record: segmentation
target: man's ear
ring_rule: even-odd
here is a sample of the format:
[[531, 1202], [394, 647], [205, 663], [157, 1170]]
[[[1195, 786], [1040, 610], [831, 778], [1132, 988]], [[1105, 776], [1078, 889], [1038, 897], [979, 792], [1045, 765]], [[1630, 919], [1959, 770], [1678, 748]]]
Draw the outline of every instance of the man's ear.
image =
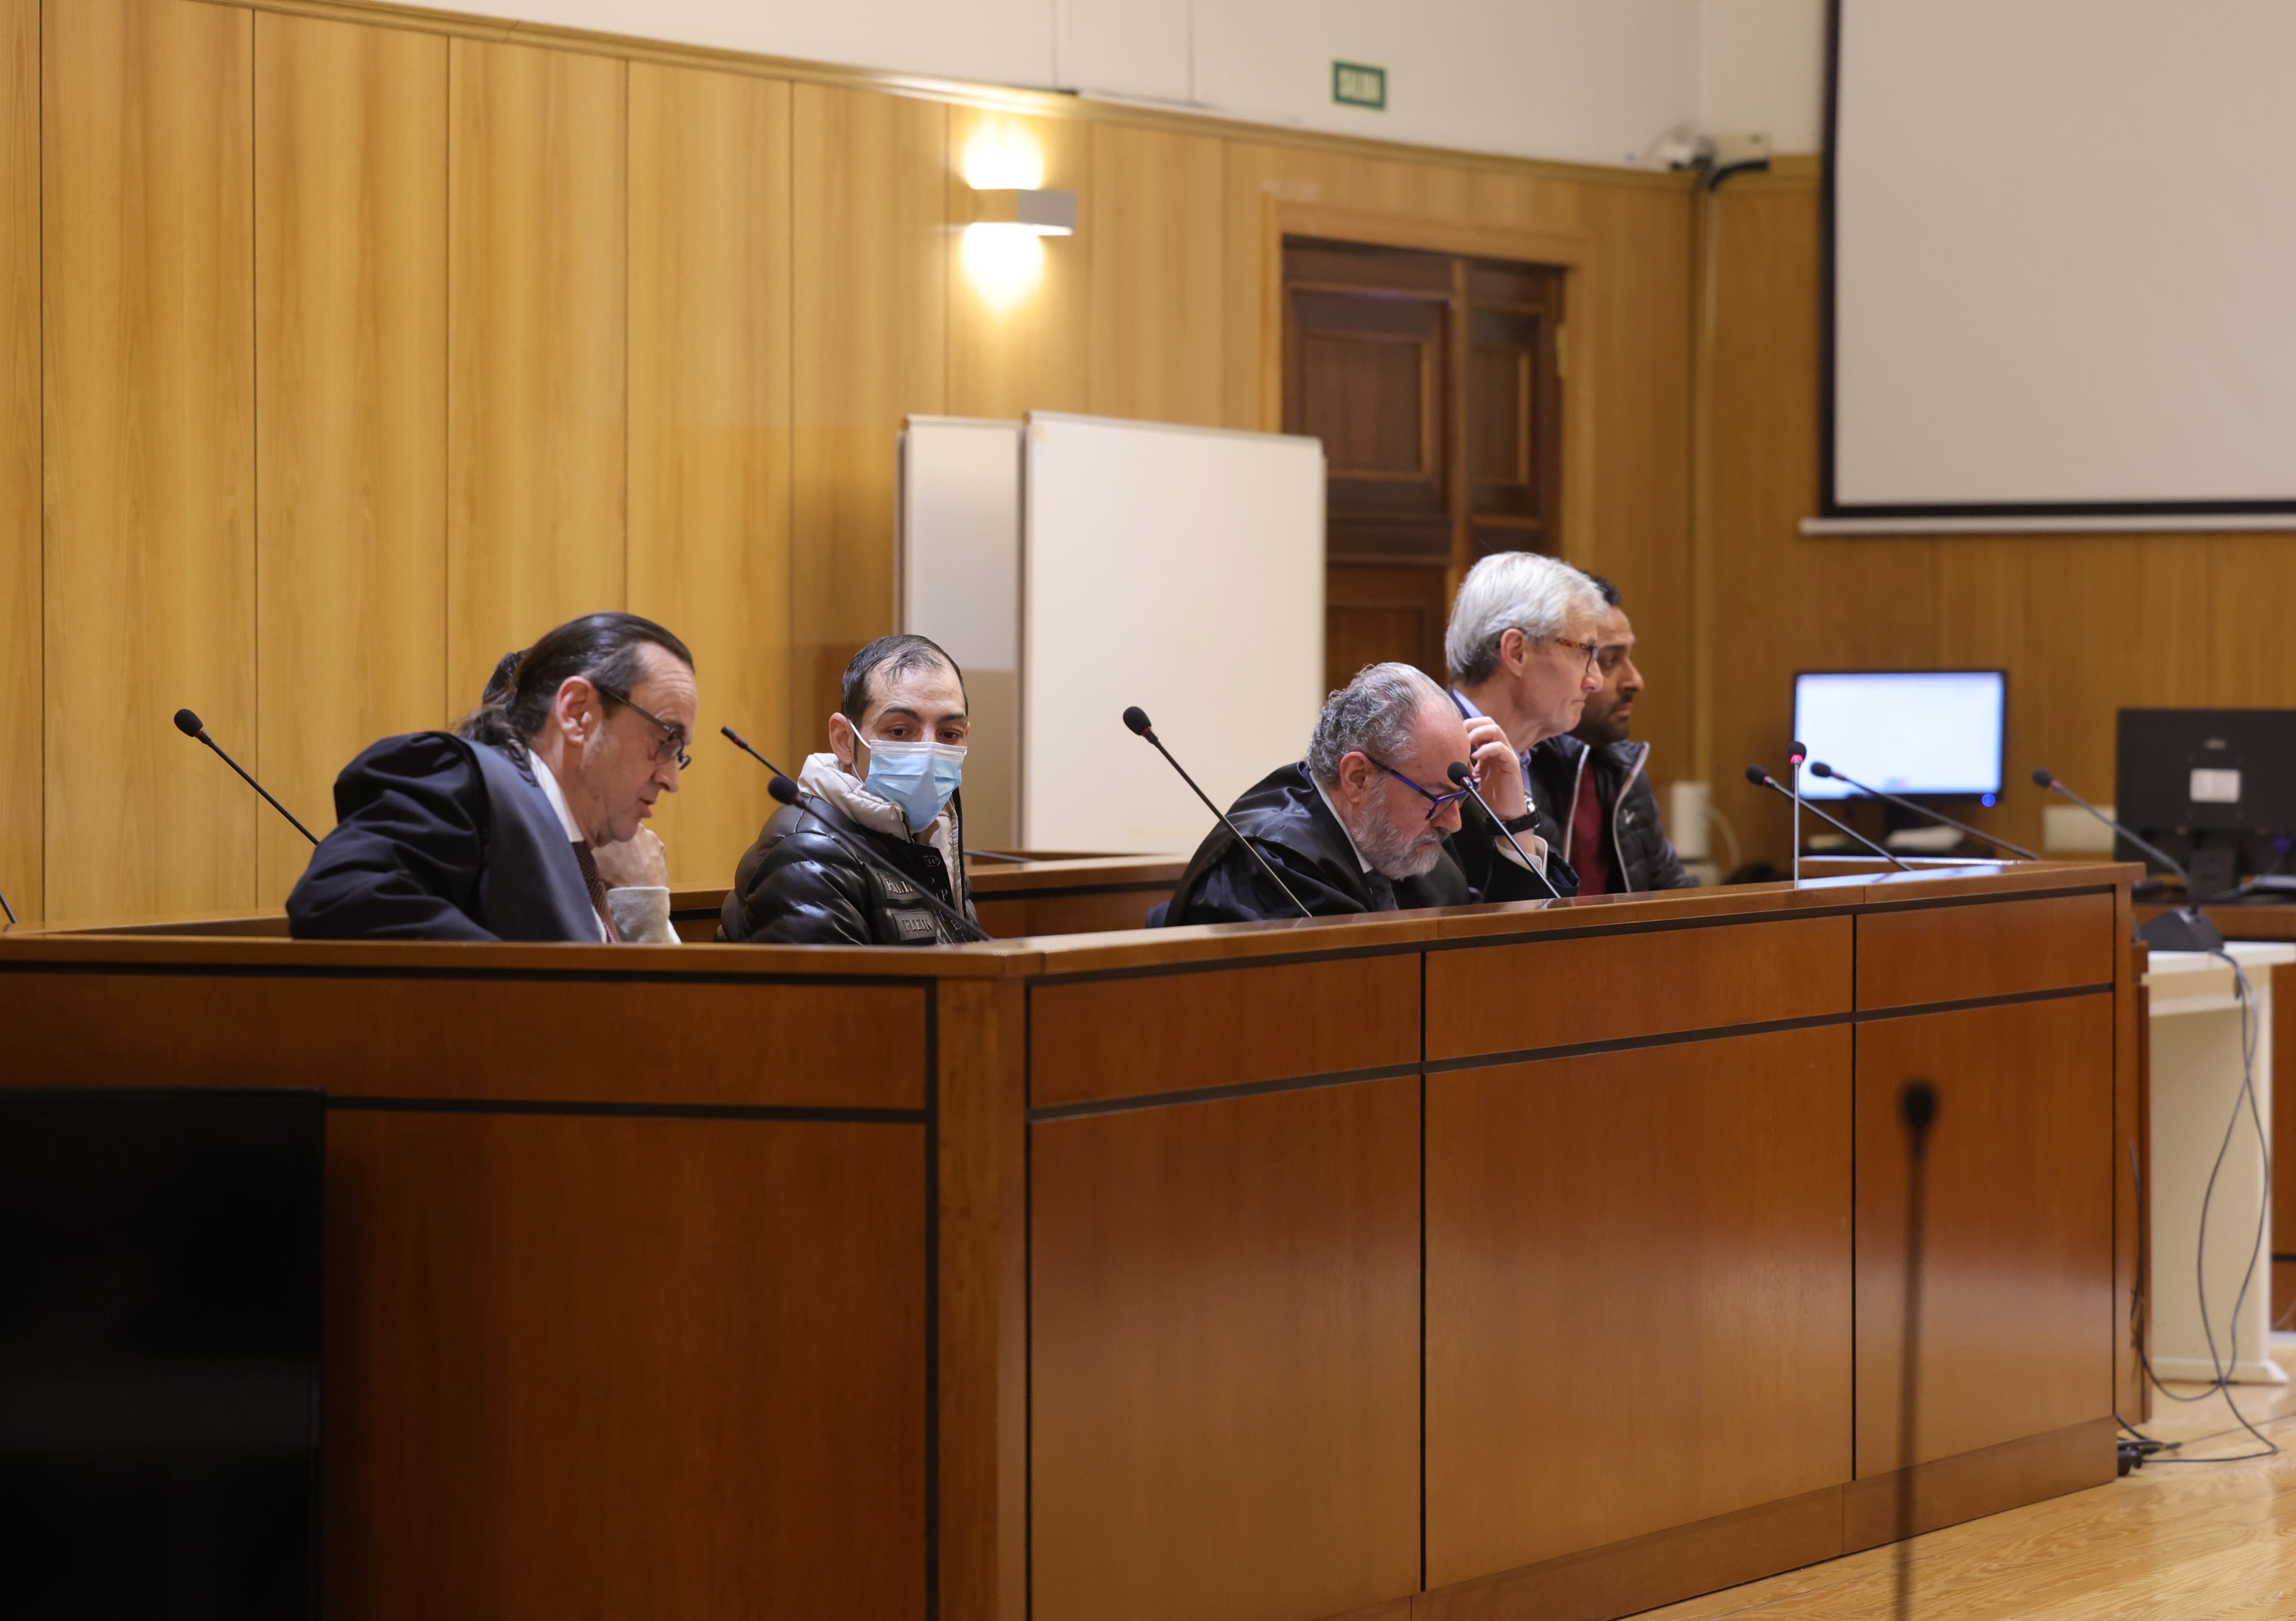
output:
[[1512, 671], [1518, 671], [1528, 659], [1529, 648], [1529, 638], [1518, 628], [1510, 628], [1502, 633], [1498, 647], [1499, 659], [1503, 667]]
[[849, 773], [857, 773], [858, 732], [851, 720], [840, 712], [835, 712], [829, 718], [828, 729], [832, 752], [841, 768]]
[[594, 730], [602, 710], [595, 689], [586, 678], [574, 675], [562, 681], [554, 702], [554, 718], [566, 735], [575, 742], [586, 742]]
[[1340, 783], [1352, 795], [1361, 794], [1374, 769], [1365, 754], [1352, 752], [1343, 756], [1340, 763], [1338, 775]]

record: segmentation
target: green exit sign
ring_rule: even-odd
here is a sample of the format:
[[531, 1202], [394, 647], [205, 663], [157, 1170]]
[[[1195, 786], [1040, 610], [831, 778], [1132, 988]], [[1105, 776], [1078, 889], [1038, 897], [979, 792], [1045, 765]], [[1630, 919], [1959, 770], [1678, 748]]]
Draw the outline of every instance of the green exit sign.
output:
[[1336, 103], [1381, 110], [1386, 106], [1386, 70], [1380, 67], [1334, 60], [1332, 66], [1332, 97]]

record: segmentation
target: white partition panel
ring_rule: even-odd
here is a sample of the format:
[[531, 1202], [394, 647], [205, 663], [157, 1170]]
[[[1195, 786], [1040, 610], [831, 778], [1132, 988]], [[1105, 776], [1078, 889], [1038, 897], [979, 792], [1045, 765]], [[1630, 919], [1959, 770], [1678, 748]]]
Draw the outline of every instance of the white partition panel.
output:
[[903, 631], [928, 637], [947, 649], [964, 670], [973, 729], [965, 768], [964, 796], [967, 842], [979, 848], [1010, 847], [1019, 843], [1019, 621], [1022, 426], [1019, 422], [912, 416], [899, 438], [899, 509], [897, 567], [897, 623]]
[[1022, 613], [1021, 835], [1029, 849], [1187, 853], [1201, 840], [1211, 818], [1150, 746], [1120, 724], [1127, 705], [1145, 708], [1166, 745], [1222, 807], [1276, 766], [1302, 758], [1323, 699], [1324, 460], [1318, 440], [1036, 412], [1028, 420], [1025, 467]]

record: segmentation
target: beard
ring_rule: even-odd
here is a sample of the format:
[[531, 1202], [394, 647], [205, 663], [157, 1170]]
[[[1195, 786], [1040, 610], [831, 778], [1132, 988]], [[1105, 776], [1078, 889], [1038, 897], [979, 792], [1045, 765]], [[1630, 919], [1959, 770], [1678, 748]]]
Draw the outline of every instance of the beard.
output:
[[1427, 823], [1398, 829], [1384, 825], [1374, 816], [1365, 828], [1351, 831], [1363, 858], [1380, 874], [1394, 881], [1423, 876], [1440, 860], [1445, 835]]

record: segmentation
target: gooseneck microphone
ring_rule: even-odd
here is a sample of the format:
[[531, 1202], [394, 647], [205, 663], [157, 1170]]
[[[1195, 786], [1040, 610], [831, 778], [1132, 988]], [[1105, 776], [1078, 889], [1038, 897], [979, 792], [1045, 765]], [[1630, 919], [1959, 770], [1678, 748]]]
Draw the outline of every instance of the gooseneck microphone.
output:
[[768, 786], [769, 794], [780, 803], [801, 810], [801, 815], [810, 816], [822, 831], [848, 853], [881, 874], [890, 876], [913, 889], [934, 913], [960, 932], [961, 938], [983, 943], [993, 938], [916, 883], [844, 835], [814, 808], [813, 796], [805, 794], [792, 779], [776, 770]]
[[1513, 835], [1484, 800], [1474, 786], [1472, 770], [1466, 763], [1454, 761], [1447, 769], [1447, 775], [1454, 785], [1464, 789], [1491, 820], [1525, 865], [1548, 889], [1552, 897], [1559, 901], [1563, 899], [1557, 887], [1543, 868], [1528, 856]]
[[2030, 776], [2036, 785], [2064, 797], [2177, 875], [2185, 886], [2187, 904], [2163, 913], [2136, 930], [2137, 938], [2157, 950], [2221, 951], [2224, 940], [2215, 925], [2200, 910], [2190, 876], [2184, 866], [2067, 787], [2046, 769], [2036, 768]]
[[1789, 760], [1793, 808], [1792, 838], [1793, 882], [1800, 882], [1800, 821], [1803, 803], [1800, 786], [1800, 771], [1808, 755], [1806, 745], [1798, 739], [1790, 744]]
[[849, 840], [812, 806], [812, 797], [728, 725], [720, 725], [721, 735], [770, 771], [769, 794], [779, 803], [799, 809], [802, 816], [810, 816], [825, 835], [852, 857], [882, 876], [889, 876], [911, 887], [935, 913], [959, 931], [961, 936], [974, 942], [987, 942], [993, 939], [974, 924], [875, 855]]
[[1121, 719], [1128, 729], [1151, 744], [1221, 823], [1256, 861], [1304, 918], [1313, 918], [1314, 914], [1302, 903], [1260, 851], [1236, 827], [1226, 813], [1213, 802], [1157, 737], [1146, 712], [1137, 705], [1127, 707]]
[[0, 913], [4, 913], [7, 923], [12, 927], [17, 924], [18, 920], [4, 893], [0, 893]]
[[174, 725], [187, 736], [208, 746], [314, 846], [319, 842], [293, 815], [217, 745], [208, 734], [196, 713], [187, 708], [180, 708], [174, 715]]
[[1869, 786], [1822, 761], [1812, 761], [1808, 768], [1813, 775], [1823, 779], [1838, 780], [1864, 794], [1898, 806], [1942, 825], [1950, 827], [2001, 850], [2008, 851], [2027, 860], [2041, 860], [2038, 854], [2011, 842], [1964, 823], [1904, 797]]
[[[1900, 871], [1912, 871], [1911, 868], [1891, 852], [1815, 806], [1808, 805], [1809, 812], [1892, 864]], [[1788, 789], [1773, 778], [1759, 763], [1748, 765], [1744, 773], [1748, 781], [1758, 786], [1765, 786], [1790, 799], [1795, 797]], [[1797, 860], [1795, 882], [1799, 883], [1799, 864]], [[1797, 799], [1797, 815], [1803, 805]]]

